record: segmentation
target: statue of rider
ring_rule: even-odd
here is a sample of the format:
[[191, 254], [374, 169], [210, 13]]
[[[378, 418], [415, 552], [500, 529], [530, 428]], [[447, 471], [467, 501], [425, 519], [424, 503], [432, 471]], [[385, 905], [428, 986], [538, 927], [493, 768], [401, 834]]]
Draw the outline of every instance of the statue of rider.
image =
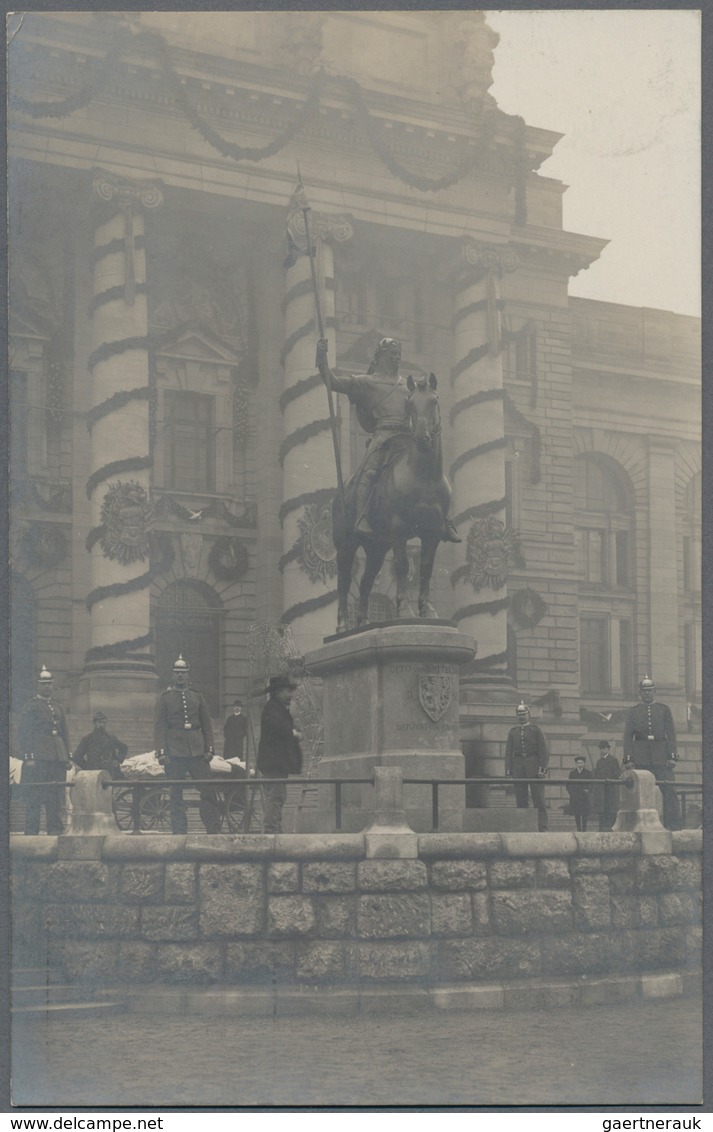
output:
[[[346, 394], [356, 409], [359, 424], [370, 436], [365, 456], [349, 482], [355, 486], [355, 534], [369, 537], [374, 534], [368, 518], [369, 503], [379, 477], [389, 456], [397, 445], [410, 435], [406, 407], [410, 394], [407, 383], [399, 373], [401, 357], [401, 343], [394, 338], [386, 337], [380, 340], [373, 360], [366, 374], [335, 376], [327, 362], [328, 341], [320, 338], [317, 347], [316, 364], [323, 379], [333, 391]], [[441, 541], [462, 542], [452, 521], [446, 515]]]

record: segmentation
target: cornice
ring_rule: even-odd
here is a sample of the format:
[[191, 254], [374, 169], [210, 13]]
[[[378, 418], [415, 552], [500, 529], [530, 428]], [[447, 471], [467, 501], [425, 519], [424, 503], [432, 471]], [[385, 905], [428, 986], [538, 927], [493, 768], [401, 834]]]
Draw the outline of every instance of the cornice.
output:
[[540, 266], [548, 264], [559, 268], [564, 267], [571, 277], [588, 267], [598, 259], [610, 240], [556, 229], [527, 226], [514, 229], [511, 241], [512, 246], [517, 252], [524, 267], [528, 262], [535, 262]]

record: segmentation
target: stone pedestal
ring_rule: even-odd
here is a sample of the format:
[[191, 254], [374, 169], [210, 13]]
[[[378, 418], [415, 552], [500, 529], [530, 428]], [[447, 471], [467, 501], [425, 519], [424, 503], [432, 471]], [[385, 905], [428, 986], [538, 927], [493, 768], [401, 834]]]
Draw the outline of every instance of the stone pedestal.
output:
[[[324, 754], [319, 767], [319, 777], [371, 778], [375, 767], [402, 767], [404, 778], [464, 778], [464, 762], [459, 743], [459, 668], [474, 656], [475, 643], [451, 622], [414, 620], [388, 623], [325, 640], [324, 646], [304, 658], [310, 674], [322, 678], [324, 686]], [[342, 788], [342, 822], [344, 831], [359, 831], [368, 823], [374, 803], [373, 786], [348, 785]], [[407, 821], [414, 830], [431, 830], [431, 788], [406, 784], [404, 788], [404, 802]], [[464, 804], [464, 786], [439, 788], [440, 829], [461, 830]], [[334, 818], [333, 788], [320, 788], [320, 828]]]

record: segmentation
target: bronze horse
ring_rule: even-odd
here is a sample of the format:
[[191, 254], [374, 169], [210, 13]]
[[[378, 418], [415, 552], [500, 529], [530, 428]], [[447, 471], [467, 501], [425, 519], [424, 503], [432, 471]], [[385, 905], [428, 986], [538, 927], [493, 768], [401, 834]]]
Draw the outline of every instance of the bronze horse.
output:
[[373, 535], [355, 534], [355, 477], [346, 484], [344, 504], [338, 494], [333, 503], [333, 536], [337, 554], [338, 588], [338, 634], [348, 630], [348, 600], [354, 557], [359, 544], [365, 548], [366, 562], [359, 588], [358, 627], [367, 621], [368, 602], [372, 587], [389, 549], [393, 549], [397, 591], [396, 604], [397, 616], [405, 616], [408, 569], [407, 540], [419, 537], [421, 545], [418, 611], [421, 618], [438, 617], [429, 599], [430, 584], [437, 547], [442, 538], [452, 490], [443, 472], [440, 412], [435, 374], [430, 374], [428, 381], [422, 380], [417, 384], [408, 376], [409, 398], [406, 411], [409, 434], [394, 440], [369, 501], [368, 516]]

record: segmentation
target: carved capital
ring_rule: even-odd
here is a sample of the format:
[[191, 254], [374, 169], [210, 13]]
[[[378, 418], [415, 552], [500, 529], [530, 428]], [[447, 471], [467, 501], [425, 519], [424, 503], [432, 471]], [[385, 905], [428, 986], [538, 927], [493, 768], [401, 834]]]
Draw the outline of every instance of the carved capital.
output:
[[138, 206], [148, 209], [158, 207], [163, 203], [163, 193], [161, 185], [157, 182], [147, 181], [135, 181], [118, 176], [108, 171], [96, 168], [94, 171], [93, 188], [99, 199], [108, 202], [115, 200], [120, 209], [133, 209]]
[[[320, 240], [327, 242], [345, 243], [353, 237], [352, 217], [348, 214], [332, 214], [310, 210], [308, 218], [310, 237], [313, 242]], [[306, 242], [305, 219], [302, 211], [296, 211], [291, 214], [288, 223], [288, 230], [295, 245], [299, 248], [305, 248]]]
[[460, 249], [460, 262], [468, 267], [479, 269], [482, 273], [491, 272], [501, 277], [506, 272], [514, 272], [519, 267], [519, 257], [513, 249], [506, 245], [492, 245], [466, 238], [462, 243]]

